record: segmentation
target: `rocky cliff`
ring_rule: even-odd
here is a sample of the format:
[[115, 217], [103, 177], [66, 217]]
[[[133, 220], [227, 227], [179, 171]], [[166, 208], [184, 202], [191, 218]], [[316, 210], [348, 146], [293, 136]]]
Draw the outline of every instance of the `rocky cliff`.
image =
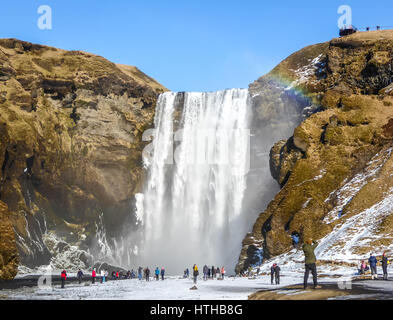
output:
[[306, 48], [290, 56], [267, 75], [259, 79], [250, 86], [251, 90], [261, 91], [265, 82], [273, 83], [282, 90], [299, 94], [310, 101], [309, 112], [301, 123], [297, 126], [289, 139], [278, 141], [270, 150], [270, 164], [271, 174], [279, 184], [281, 189], [255, 223], [252, 231], [245, 238], [236, 271], [241, 272], [254, 265], [271, 258], [292, 251], [291, 233], [295, 231], [300, 234], [300, 243], [308, 237], [322, 241], [317, 251], [320, 262], [335, 260], [346, 261], [363, 258], [371, 251], [381, 253], [385, 251], [393, 253], [393, 170], [392, 166], [393, 128], [393, 31], [387, 30], [355, 34]]
[[58, 267], [67, 267], [68, 260], [82, 267], [91, 265], [93, 259], [110, 254], [110, 246], [118, 243], [117, 236], [127, 222], [131, 227], [135, 219], [132, 212], [134, 194], [140, 190], [143, 180], [141, 155], [144, 144], [141, 137], [145, 129], [152, 127], [157, 96], [167, 89], [134, 67], [114, 64], [99, 56], [79, 51], [66, 51], [12, 39], [2, 39], [0, 45], [0, 278], [12, 278], [15, 274], [18, 263], [30, 267], [48, 264], [55, 257], [62, 262]]

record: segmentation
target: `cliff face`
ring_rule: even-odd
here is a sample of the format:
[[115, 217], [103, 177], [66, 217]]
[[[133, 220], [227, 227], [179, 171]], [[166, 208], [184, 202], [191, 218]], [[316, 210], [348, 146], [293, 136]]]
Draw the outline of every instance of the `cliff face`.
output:
[[236, 271], [240, 272], [260, 262], [260, 257], [267, 259], [288, 252], [292, 249], [291, 232], [296, 231], [300, 234], [301, 242], [308, 238], [321, 240], [318, 257], [322, 261], [364, 258], [369, 251], [393, 253], [393, 236], [391, 227], [393, 219], [393, 174], [391, 153], [393, 146], [393, 30], [361, 33], [306, 48], [290, 56], [266, 76], [256, 81], [251, 87], [270, 79], [279, 83], [288, 82], [286, 90], [300, 92], [312, 102], [314, 111], [295, 129], [292, 137], [277, 142], [270, 151], [270, 166], [272, 175], [281, 186], [281, 190], [256, 221], [252, 231], [245, 238]]
[[[0, 40], [0, 213], [1, 217], [0, 266], [0, 278], [9, 278], [15, 275], [17, 260], [13, 236], [15, 238], [21, 264], [31, 267], [49, 263], [53, 255], [67, 253], [82, 266], [91, 264], [93, 258], [104, 254], [110, 238], [114, 239], [126, 221], [132, 223], [133, 217], [131, 212], [133, 195], [140, 190], [142, 181], [142, 152], [144, 145], [141, 136], [145, 129], [152, 127], [157, 96], [166, 89], [134, 67], [114, 64], [99, 56], [77, 51], [66, 51], [11, 39]], [[104, 232], [108, 239], [102, 239]]]

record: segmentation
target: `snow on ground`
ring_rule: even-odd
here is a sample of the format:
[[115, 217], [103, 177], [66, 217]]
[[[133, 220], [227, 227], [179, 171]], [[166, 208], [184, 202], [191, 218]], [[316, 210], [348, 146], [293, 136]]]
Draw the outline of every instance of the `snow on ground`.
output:
[[25, 288], [10, 290], [1, 290], [0, 295], [4, 298], [8, 299], [49, 300], [55, 299], [70, 300], [99, 300], [103, 299], [108, 300], [243, 300], [247, 299], [249, 295], [261, 289], [268, 289], [281, 287], [302, 282], [300, 273], [296, 275], [282, 275], [280, 286], [270, 285], [270, 276], [260, 276], [254, 279], [235, 277], [229, 277], [222, 281], [216, 280], [210, 280], [204, 281], [199, 278], [197, 284], [198, 290], [190, 290], [194, 285], [192, 279], [185, 279], [178, 277], [170, 277], [163, 281], [152, 280], [148, 282], [144, 280], [140, 281], [136, 279], [129, 280], [109, 281], [103, 284], [99, 283], [94, 284], [88, 283], [79, 284], [75, 283], [66, 284], [65, 289], [61, 289], [59, 285], [55, 285], [52, 289], [29, 288]]

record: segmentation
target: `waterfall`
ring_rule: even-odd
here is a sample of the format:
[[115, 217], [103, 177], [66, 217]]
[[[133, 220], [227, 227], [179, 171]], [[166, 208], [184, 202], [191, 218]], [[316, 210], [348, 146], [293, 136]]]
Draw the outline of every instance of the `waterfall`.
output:
[[251, 107], [248, 89], [231, 89], [222, 91], [206, 93], [181, 93], [167, 92], [159, 96], [156, 113], [154, 138], [151, 144], [152, 152], [145, 159], [148, 175], [144, 193], [137, 197], [138, 216], [143, 226], [143, 239], [140, 246], [139, 261], [150, 266], [165, 266], [169, 272], [178, 274], [195, 263], [203, 265], [225, 266], [232, 271], [239, 254], [241, 241], [249, 227], [243, 220], [244, 211], [243, 200], [247, 185], [247, 175], [249, 168]]

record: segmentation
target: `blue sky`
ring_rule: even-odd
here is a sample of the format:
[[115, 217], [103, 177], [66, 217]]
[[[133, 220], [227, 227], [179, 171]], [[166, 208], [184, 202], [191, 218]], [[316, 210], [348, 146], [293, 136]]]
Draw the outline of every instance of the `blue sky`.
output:
[[[233, 87], [246, 88], [248, 84], [269, 71], [284, 58], [307, 45], [327, 41], [336, 36], [338, 32], [337, 21], [339, 17], [337, 10], [340, 5], [350, 5], [353, 12], [353, 25], [361, 27], [381, 25], [382, 26], [393, 26], [393, 1], [389, 0], [343, 0], [313, 1], [309, 0], [287, 1], [244, 0], [240, 1], [204, 0], [115, 0], [111, 1], [91, 0], [2, 0], [0, 14], [0, 38], [15, 38], [71, 50], [82, 50], [101, 55], [114, 62], [136, 66], [171, 90], [176, 91], [211, 91]], [[40, 15], [36, 12], [40, 5], [49, 5], [52, 9], [52, 30], [40, 30], [36, 24]]]

